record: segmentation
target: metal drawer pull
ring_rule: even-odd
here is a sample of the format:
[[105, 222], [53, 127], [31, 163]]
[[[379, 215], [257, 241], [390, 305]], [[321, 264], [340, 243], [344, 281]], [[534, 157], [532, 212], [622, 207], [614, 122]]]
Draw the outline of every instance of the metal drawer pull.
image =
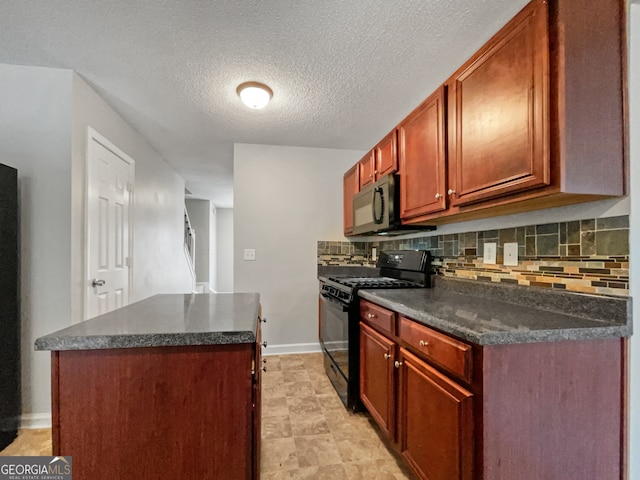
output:
[[429, 345], [429, 343], [427, 341], [421, 340], [419, 342], [420, 347], [428, 347]]
[[371, 313], [368, 313], [367, 316], [367, 318], [371, 319], [376, 318], [376, 315]]
[[383, 354], [385, 355], [383, 355], [385, 359], [386, 360], [390, 358], [392, 356], [386, 353]]
[[403, 363], [404, 362], [395, 361], [394, 366], [396, 367], [394, 368], [399, 368]]

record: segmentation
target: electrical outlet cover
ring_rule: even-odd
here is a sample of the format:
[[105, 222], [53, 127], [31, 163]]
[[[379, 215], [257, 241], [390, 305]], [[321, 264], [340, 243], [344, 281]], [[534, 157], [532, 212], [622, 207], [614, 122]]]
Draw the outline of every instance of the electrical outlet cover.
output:
[[497, 243], [484, 243], [484, 249], [483, 264], [491, 264], [495, 265], [497, 260]]
[[504, 257], [503, 264], [507, 266], [518, 266], [518, 243], [505, 243], [503, 247], [504, 247]]
[[244, 253], [243, 257], [245, 261], [255, 261], [256, 259], [256, 253], [255, 249], [244, 249]]

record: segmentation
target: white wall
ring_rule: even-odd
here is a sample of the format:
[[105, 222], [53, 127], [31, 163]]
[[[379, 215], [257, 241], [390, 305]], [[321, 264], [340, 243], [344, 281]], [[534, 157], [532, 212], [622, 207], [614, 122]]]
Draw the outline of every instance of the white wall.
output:
[[22, 354], [22, 384], [23, 412], [50, 412], [50, 354], [34, 352], [34, 341], [38, 337], [69, 325], [71, 314], [70, 268], [71, 196], [71, 71], [8, 65], [0, 65], [0, 162], [18, 169], [20, 222], [20, 250]]
[[630, 448], [629, 459], [631, 480], [640, 480], [640, 308], [638, 304], [640, 297], [640, 262], [636, 259], [640, 258], [640, 2], [636, 1], [631, 4], [630, 13], [631, 18], [630, 37], [629, 93], [630, 117], [630, 141], [631, 191], [636, 193], [631, 198], [630, 241], [631, 270], [630, 275], [630, 294], [634, 300], [634, 327], [635, 333], [631, 338], [629, 379], [630, 377], [630, 396], [628, 404], [630, 408]]
[[19, 170], [21, 266], [22, 374], [23, 419], [27, 425], [46, 425], [50, 420], [50, 352], [34, 352], [33, 345], [36, 338], [83, 320], [83, 293], [84, 191], [87, 127], [92, 126], [135, 160], [136, 186], [133, 211], [134, 261], [132, 302], [157, 293], [190, 291], [189, 273], [183, 251], [183, 232], [184, 182], [147, 143], [79, 77], [69, 70], [7, 65], [0, 65], [0, 161]]
[[192, 227], [195, 231], [196, 238], [195, 259], [196, 283], [209, 283], [210, 279], [210, 230], [212, 206], [209, 200], [192, 199], [188, 199], [185, 203]]
[[87, 128], [91, 127], [132, 158], [135, 162], [135, 185], [133, 207], [133, 283], [131, 303], [159, 293], [191, 292], [191, 279], [183, 248], [184, 181], [160, 156], [147, 141], [128, 124], [77, 74], [73, 74], [73, 127], [72, 142], [73, 182], [72, 251], [76, 252], [72, 259], [73, 284], [72, 297], [74, 322], [82, 319], [83, 298], [84, 258], [78, 252], [83, 252], [84, 236], [84, 217], [87, 135]]
[[216, 282], [212, 289], [217, 292], [234, 292], [234, 286], [234, 213], [233, 209], [224, 209], [218, 208], [216, 211], [216, 259], [215, 274]]
[[[236, 144], [234, 150], [234, 291], [239, 292], [255, 291], [260, 293], [264, 314], [269, 320], [264, 328], [263, 337], [272, 345], [305, 345], [309, 348], [318, 348], [317, 327], [318, 317], [317, 240], [343, 240], [342, 225], [342, 177], [345, 171], [362, 157], [366, 152], [325, 149]], [[243, 251], [246, 247], [256, 249], [256, 261], [243, 261]], [[278, 349], [270, 347], [269, 352], [274, 353]]]

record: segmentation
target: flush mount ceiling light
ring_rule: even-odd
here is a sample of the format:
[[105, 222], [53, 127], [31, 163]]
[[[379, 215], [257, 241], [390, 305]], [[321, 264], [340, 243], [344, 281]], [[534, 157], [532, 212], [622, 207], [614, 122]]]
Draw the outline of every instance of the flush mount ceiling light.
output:
[[237, 93], [245, 105], [253, 109], [261, 109], [265, 107], [273, 96], [272, 90], [266, 85], [256, 82], [245, 82], [237, 87]]

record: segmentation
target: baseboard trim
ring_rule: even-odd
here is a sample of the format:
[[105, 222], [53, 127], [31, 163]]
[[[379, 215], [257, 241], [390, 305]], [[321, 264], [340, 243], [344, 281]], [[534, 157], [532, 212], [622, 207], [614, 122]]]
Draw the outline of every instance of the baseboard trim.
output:
[[263, 356], [278, 355], [294, 354], [313, 353], [321, 352], [321, 347], [319, 343], [306, 343], [302, 344], [296, 344], [274, 345], [269, 345], [261, 351]]
[[40, 413], [38, 414], [23, 414], [21, 417], [21, 429], [43, 429], [52, 427], [52, 417], [50, 413]]

